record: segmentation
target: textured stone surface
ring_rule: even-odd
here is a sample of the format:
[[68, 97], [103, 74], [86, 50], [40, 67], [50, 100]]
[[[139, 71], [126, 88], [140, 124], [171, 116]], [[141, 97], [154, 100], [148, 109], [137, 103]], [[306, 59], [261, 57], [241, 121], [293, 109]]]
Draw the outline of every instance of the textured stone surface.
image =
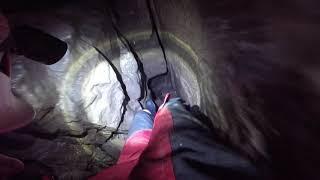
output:
[[[11, 21], [17, 23], [26, 23], [44, 30], [67, 42], [69, 47], [67, 53], [61, 61], [51, 66], [45, 66], [21, 57], [15, 57], [12, 82], [14, 91], [32, 105], [37, 113], [34, 123], [20, 132], [11, 134], [1, 137], [0, 151], [23, 160], [26, 164], [27, 169], [36, 174], [52, 174], [61, 179], [81, 179], [97, 172], [103, 168], [115, 163], [122, 147], [126, 131], [135, 112], [141, 107], [138, 101], [141, 95], [141, 77], [136, 60], [127, 48], [128, 44], [121, 43], [111, 25], [110, 19], [105, 19], [105, 15], [94, 12], [94, 7], [78, 5], [80, 7], [68, 7], [57, 9], [53, 12], [20, 13], [11, 15]], [[155, 61], [156, 55], [150, 56], [148, 51], [142, 51], [139, 55], [146, 63], [156, 65], [158, 69], [148, 70], [147, 77], [152, 77], [160, 73], [164, 72], [163, 59], [159, 58]], [[133, 27], [124, 29], [132, 29], [137, 28], [130, 37], [134, 45], [136, 41], [146, 41], [145, 37], [150, 36], [151, 28], [143, 28], [143, 37], [134, 33], [141, 30], [141, 26], [132, 23]], [[106, 59], [95, 50], [93, 46], [101, 50], [106, 55]], [[125, 105], [124, 101], [126, 93], [130, 99]], [[44, 169], [35, 173], [33, 169]], [[135, 18], [135, 13], [131, 17], [129, 12], [129, 18]], [[128, 9], [119, 9], [122, 13]], [[87, 14], [73, 12], [89, 12]], [[142, 21], [141, 25], [149, 25]], [[117, 129], [121, 122], [121, 127], [117, 132]], [[111, 138], [113, 132], [118, 133]], [[119, 22], [120, 26], [127, 24]], [[125, 92], [121, 83], [126, 87]], [[146, 17], [143, 21], [149, 21]], [[110, 63], [114, 64], [113, 68]]]
[[[166, 66], [157, 45], [156, 41], [150, 37], [151, 33], [151, 28], [146, 15], [147, 11], [129, 12], [127, 8], [119, 6], [119, 11], [125, 16], [123, 21], [117, 21], [121, 31], [129, 41], [120, 40], [112, 25], [110, 17], [106, 17], [103, 13], [95, 11], [96, 4], [79, 3], [78, 5], [67, 6], [46, 12], [31, 12], [15, 13], [10, 15], [11, 22], [17, 24], [28, 24], [43, 30], [63, 40], [68, 43], [68, 51], [61, 61], [55, 64], [48, 66], [37, 63], [20, 56], [14, 58], [12, 83], [13, 91], [32, 105], [37, 113], [33, 123], [18, 132], [0, 136], [0, 152], [22, 159], [26, 164], [26, 174], [51, 174], [56, 176], [60, 179], [81, 179], [94, 174], [100, 170], [115, 163], [123, 146], [127, 131], [135, 112], [140, 109], [143, 102], [142, 78], [150, 78], [165, 72]], [[139, 17], [142, 21], [138, 24], [127, 24], [126, 21]], [[129, 44], [135, 50], [139, 59], [135, 58], [132, 51], [128, 48]], [[144, 69], [138, 66], [138, 59], [145, 65]], [[153, 51], [144, 48], [149, 44]], [[99, 53], [95, 48], [102, 50]], [[141, 96], [142, 101], [138, 102]]]

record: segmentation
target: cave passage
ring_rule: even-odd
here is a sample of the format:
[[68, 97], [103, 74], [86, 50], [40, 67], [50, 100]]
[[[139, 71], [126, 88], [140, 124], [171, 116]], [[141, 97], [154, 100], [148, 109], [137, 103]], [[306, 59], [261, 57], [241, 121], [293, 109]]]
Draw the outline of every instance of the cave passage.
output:
[[34, 1], [22, 2], [15, 0], [4, 0], [0, 8], [12, 27], [26, 25], [40, 30], [65, 42], [68, 48], [61, 60], [53, 64], [41, 64], [21, 55], [13, 56], [11, 85], [13, 93], [27, 102], [36, 110], [36, 116], [31, 124], [16, 131], [0, 135], [0, 153], [23, 160], [26, 166], [26, 170], [22, 178], [26, 179], [31, 177], [52, 174], [59, 179], [84, 179], [95, 174], [105, 168], [115, 164], [126, 139], [129, 127], [135, 112], [142, 109], [147, 96], [151, 93], [159, 106], [167, 92], [174, 97], [180, 97], [191, 110], [196, 110], [198, 117], [204, 118], [215, 135], [234, 150], [251, 160], [257, 167], [263, 170], [270, 168], [274, 177], [268, 179], [319, 179], [317, 174], [320, 162], [320, 145], [316, 142], [319, 135], [319, 82], [318, 48], [320, 44], [319, 29], [319, 8], [314, 1], [259, 1], [241, 0], [237, 1], [225, 0], [207, 1], [203, 0], [79, 0], [38, 2]]
[[[55, 174], [58, 179], [83, 178], [94, 174], [103, 168], [115, 164], [127, 136], [128, 128], [135, 113], [141, 109], [148, 94], [152, 95], [159, 106], [162, 102], [165, 94], [170, 93], [172, 97], [181, 97], [191, 106], [200, 104], [200, 91], [196, 73], [191, 64], [196, 62], [195, 52], [180, 38], [169, 32], [160, 30], [158, 16], [155, 10], [155, 5], [153, 1], [143, 3], [143, 7], [136, 7], [133, 14], [127, 10], [137, 2], [128, 3], [126, 7], [116, 3], [107, 3], [100, 7], [96, 7], [101, 1], [88, 4], [84, 1], [77, 4], [71, 2], [52, 7], [46, 7], [40, 4], [34, 6], [49, 10], [47, 12], [35, 10], [29, 6], [10, 4], [4, 10], [10, 22], [17, 26], [25, 25], [39, 29], [60, 39], [68, 44], [68, 50], [62, 59], [56, 63], [44, 65], [29, 59], [25, 56], [14, 56], [12, 83], [13, 91], [32, 105], [36, 112], [36, 116], [32, 124], [15, 132], [0, 136], [1, 147], [0, 152], [24, 160], [27, 168], [24, 176], [31, 177], [48, 174]], [[76, 13], [71, 16], [70, 11], [76, 12], [79, 8], [89, 12], [88, 14]], [[119, 19], [119, 14], [126, 15]], [[142, 24], [135, 24], [139, 20]]]

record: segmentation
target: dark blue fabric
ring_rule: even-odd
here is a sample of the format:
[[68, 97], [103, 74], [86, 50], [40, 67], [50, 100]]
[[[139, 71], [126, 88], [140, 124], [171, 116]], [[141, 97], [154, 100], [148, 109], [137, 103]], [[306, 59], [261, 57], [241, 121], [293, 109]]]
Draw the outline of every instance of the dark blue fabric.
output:
[[129, 137], [136, 132], [140, 130], [147, 129], [152, 129], [153, 125], [153, 119], [152, 115], [144, 111], [138, 111], [135, 115], [130, 128], [128, 134]]
[[146, 100], [145, 104], [145, 108], [150, 111], [152, 117], [154, 118], [156, 114], [157, 110], [156, 103], [155, 105], [154, 101], [150, 98]]

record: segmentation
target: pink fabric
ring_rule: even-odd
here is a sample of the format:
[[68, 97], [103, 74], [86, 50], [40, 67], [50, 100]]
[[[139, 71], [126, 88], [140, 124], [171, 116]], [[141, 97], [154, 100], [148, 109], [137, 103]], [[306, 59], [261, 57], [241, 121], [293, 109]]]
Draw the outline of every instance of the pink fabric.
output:
[[142, 179], [163, 180], [174, 180], [175, 178], [173, 166], [172, 161], [172, 154], [171, 142], [170, 137], [173, 131], [173, 121], [171, 113], [166, 107], [159, 110], [156, 116], [154, 121], [154, 125], [148, 146], [143, 153], [130, 177], [133, 179]]
[[148, 129], [150, 130], [141, 130], [137, 132], [136, 132], [130, 137], [127, 140], [123, 150], [122, 151], [121, 155], [117, 163], [118, 164], [129, 162], [134, 160], [139, 159], [140, 156], [143, 151], [147, 146], [149, 142], [151, 134], [152, 134], [152, 130]]
[[95, 176], [89, 179], [94, 180], [115, 180], [138, 179], [168, 180], [173, 180], [175, 179], [173, 167], [171, 157], [171, 148], [170, 135], [173, 129], [173, 123], [171, 113], [169, 110], [164, 107], [156, 114], [153, 130], [142, 130], [137, 132], [130, 137], [127, 141], [121, 153], [118, 163], [114, 166], [106, 169], [99, 173]]
[[141, 154], [147, 146], [152, 132], [151, 130], [142, 130], [133, 134], [126, 142], [116, 165], [106, 169], [90, 179], [91, 180], [106, 180], [104, 179], [113, 180], [123, 180], [128, 179], [132, 170], [136, 165], [137, 164]]

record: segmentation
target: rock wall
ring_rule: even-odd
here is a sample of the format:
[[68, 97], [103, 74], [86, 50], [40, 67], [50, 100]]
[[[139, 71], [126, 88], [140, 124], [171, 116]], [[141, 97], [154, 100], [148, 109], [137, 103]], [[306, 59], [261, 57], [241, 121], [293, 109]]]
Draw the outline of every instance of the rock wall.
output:
[[32, 125], [20, 131], [1, 137], [0, 151], [22, 159], [32, 167], [37, 166], [56, 175], [61, 179], [84, 178], [115, 162], [120, 151], [133, 113], [141, 107], [145, 93], [145, 86], [148, 79], [154, 79], [152, 83], [158, 99], [168, 90], [180, 96], [189, 104], [198, 106], [210, 122], [213, 131], [229, 145], [250, 159], [263, 170], [269, 164], [274, 176], [268, 179], [317, 179], [317, 165], [320, 161], [316, 155], [320, 149], [316, 142], [318, 135], [318, 124], [316, 119], [320, 116], [317, 109], [319, 101], [318, 58], [319, 28], [317, 3], [309, 1], [264, 1], [256, 2], [248, 0], [235, 1], [223, 0], [214, 1], [196, 0], [136, 0], [99, 1], [63, 3], [41, 11], [35, 8], [21, 12], [10, 12], [11, 21], [17, 23], [25, 22], [55, 35], [68, 43], [70, 49], [63, 60], [53, 66], [43, 66], [17, 57], [15, 62], [13, 84], [15, 92], [27, 100], [37, 111], [37, 116]]

